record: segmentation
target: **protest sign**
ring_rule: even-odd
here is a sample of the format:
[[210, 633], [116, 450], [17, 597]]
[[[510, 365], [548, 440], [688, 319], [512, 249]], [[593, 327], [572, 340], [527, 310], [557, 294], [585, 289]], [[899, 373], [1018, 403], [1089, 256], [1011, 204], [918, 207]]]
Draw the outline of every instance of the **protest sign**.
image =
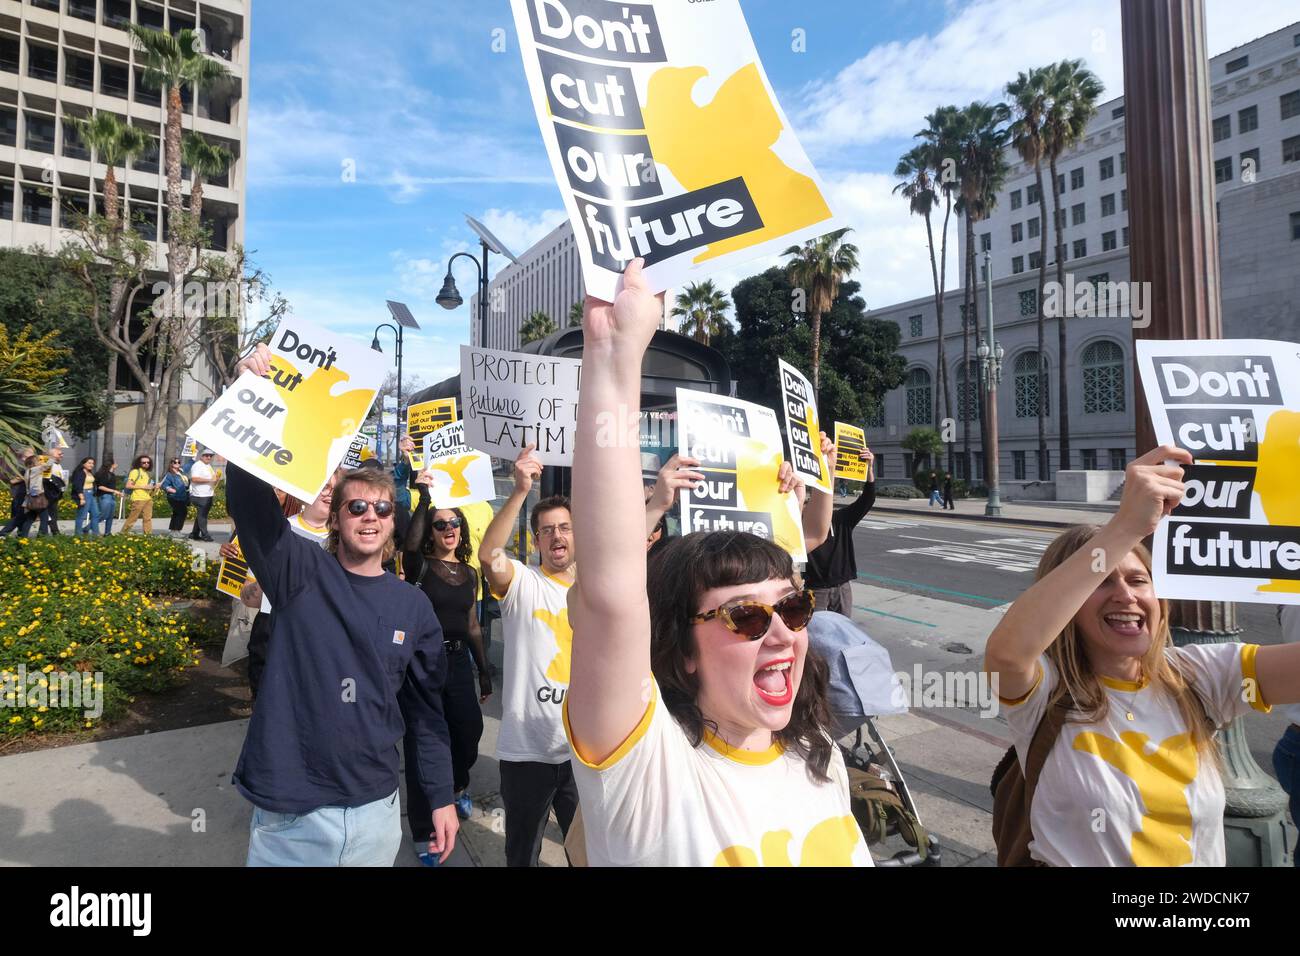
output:
[[346, 470], [353, 470], [359, 467], [366, 460], [375, 457], [372, 451], [371, 439], [363, 434], [357, 434], [349, 444], [346, 452], [340, 463], [340, 467]]
[[831, 482], [827, 465], [821, 453], [821, 433], [816, 405], [816, 394], [811, 383], [799, 370], [778, 358], [782, 400], [787, 438], [790, 445], [791, 462], [796, 474], [804, 480], [808, 486], [826, 493], [831, 493]]
[[824, 187], [781, 109], [759, 59], [738, 0], [711, 0], [707, 3], [617, 3], [600, 0], [511, 0], [525, 71], [545, 146], [573, 228], [589, 293], [612, 302], [625, 263], [643, 256], [652, 293], [683, 284], [838, 228]]
[[464, 443], [464, 426], [462, 422], [455, 422], [428, 435], [426, 439], [428, 461], [424, 469], [432, 473], [433, 481], [430, 487], [431, 502], [434, 508], [453, 508], [472, 503], [493, 500], [496, 496], [495, 483], [490, 456], [472, 449]]
[[839, 422], [834, 422], [834, 432], [836, 451], [836, 465], [833, 477], [856, 481], [867, 481], [867, 463], [859, 458], [866, 447], [864, 430], [858, 427]]
[[1179, 506], [1157, 526], [1153, 543], [1154, 575], [1157, 594], [1163, 598], [1290, 604], [1300, 604], [1300, 498], [1295, 489], [1300, 467], [1300, 345], [1266, 340], [1138, 341], [1139, 370], [1157, 441], [1186, 449], [1194, 456], [1194, 464], [1184, 468], [1185, 495]]
[[187, 433], [236, 465], [304, 501], [313, 501], [345, 454], [371, 408], [386, 371], [384, 357], [342, 336], [292, 318], [285, 318], [271, 337], [272, 373], [267, 379], [246, 372], [207, 409]]
[[659, 471], [677, 451], [677, 410], [656, 409], [658, 410], [641, 411], [639, 417], [639, 440], [641, 456], [643, 482], [650, 483], [657, 481]]
[[69, 448], [70, 446], [62, 430], [57, 427], [51, 425], [44, 429], [42, 436], [46, 447], [51, 449], [56, 448]]
[[465, 441], [471, 448], [512, 461], [526, 445], [535, 445], [538, 458], [545, 465], [572, 465], [582, 361], [575, 359], [461, 346], [460, 407], [463, 417]]
[[216, 589], [220, 592], [236, 598], [240, 597], [242, 588], [249, 578], [249, 568], [236, 539], [231, 542], [238, 554], [237, 558], [222, 557], [217, 578]]
[[187, 438], [183, 446], [182, 455], [183, 458], [193, 458], [197, 457], [198, 449], [198, 444], [196, 440], [192, 438]]
[[783, 454], [779, 423], [773, 410], [734, 398], [677, 388], [679, 452], [700, 461], [697, 470], [706, 476], [694, 491], [681, 491], [682, 533], [717, 530], [744, 531], [772, 540], [799, 562], [806, 561], [801, 512], [795, 494], [780, 494], [778, 475]]
[[424, 469], [424, 450], [422, 444], [423, 436], [457, 420], [457, 403], [454, 396], [411, 405], [407, 409], [407, 434], [416, 444], [416, 450], [409, 455], [413, 469], [419, 471]]

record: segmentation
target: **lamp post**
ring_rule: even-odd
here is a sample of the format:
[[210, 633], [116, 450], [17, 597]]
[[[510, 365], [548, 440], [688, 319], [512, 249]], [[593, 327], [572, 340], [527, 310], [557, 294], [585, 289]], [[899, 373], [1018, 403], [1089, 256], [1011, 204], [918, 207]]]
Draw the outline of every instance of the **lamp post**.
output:
[[463, 304], [463, 300], [457, 288], [451, 266], [457, 258], [465, 257], [475, 264], [478, 273], [479, 307], [479, 347], [486, 347], [488, 305], [487, 301], [488, 289], [488, 262], [489, 248], [486, 241], [481, 240], [482, 262], [467, 252], [457, 252], [448, 260], [448, 269], [443, 286], [435, 300], [443, 308], [453, 310]]
[[986, 419], [989, 486], [985, 512], [986, 516], [1001, 516], [998, 421], [997, 410], [997, 386], [1001, 380], [1004, 348], [994, 339], [991, 258], [991, 253], [985, 250], [984, 257], [985, 281], [987, 297], [986, 320], [986, 339], [977, 349], [981, 379], [985, 392]]
[[[396, 324], [390, 323], [382, 323], [375, 329], [371, 345], [372, 350], [383, 353], [377, 332], [384, 328], [392, 329], [395, 333], [396, 343], [397, 391], [396, 399], [397, 409], [397, 427], [399, 435], [402, 429], [402, 379], [403, 357], [403, 329], [408, 327], [418, 330], [419, 326], [406, 304], [388, 300], [386, 304]], [[381, 401], [379, 434], [383, 435], [383, 410]]]

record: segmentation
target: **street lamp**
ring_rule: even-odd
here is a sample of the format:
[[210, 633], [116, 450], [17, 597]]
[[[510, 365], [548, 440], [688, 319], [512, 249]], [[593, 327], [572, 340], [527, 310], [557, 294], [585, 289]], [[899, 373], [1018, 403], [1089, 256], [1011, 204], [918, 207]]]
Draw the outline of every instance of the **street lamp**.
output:
[[985, 390], [985, 402], [987, 413], [986, 426], [989, 438], [989, 446], [986, 450], [988, 457], [989, 488], [985, 511], [986, 516], [1001, 517], [998, 421], [997, 412], [997, 386], [1001, 380], [1004, 348], [994, 339], [991, 253], [985, 250], [984, 257], [985, 282], [987, 297], [987, 320], [985, 341], [977, 348], [981, 380]]
[[464, 302], [456, 286], [452, 265], [457, 258], [465, 257], [475, 264], [478, 274], [479, 306], [479, 347], [487, 348], [488, 284], [488, 262], [489, 252], [494, 252], [507, 258], [517, 265], [518, 260], [488, 229], [475, 219], [467, 215], [466, 220], [480, 240], [482, 260], [467, 252], [459, 252], [452, 255], [448, 262], [448, 269], [442, 288], [435, 300], [443, 308], [450, 310], [460, 307]]
[[[396, 340], [397, 394], [397, 427], [400, 435], [402, 420], [402, 379], [403, 357], [403, 328], [420, 329], [406, 304], [387, 300], [386, 304], [396, 324], [382, 323], [375, 328], [371, 346], [372, 350], [383, 353], [378, 334], [379, 330], [386, 328], [394, 331]], [[383, 410], [381, 399], [380, 418], [380, 435], [383, 435]]]

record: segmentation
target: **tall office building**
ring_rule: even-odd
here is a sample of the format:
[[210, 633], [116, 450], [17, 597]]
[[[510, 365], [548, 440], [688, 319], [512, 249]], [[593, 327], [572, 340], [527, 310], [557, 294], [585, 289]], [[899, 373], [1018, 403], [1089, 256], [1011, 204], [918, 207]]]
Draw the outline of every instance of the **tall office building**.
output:
[[[1057, 228], [1064, 239], [1066, 288], [1087, 286], [1104, 291], [1098, 305], [1113, 304], [1119, 285], [1129, 283], [1127, 162], [1123, 97], [1104, 102], [1079, 143], [1057, 161], [1062, 222], [1042, 222], [1034, 169], [1008, 148], [1008, 177], [989, 218], [975, 224], [980, 336], [987, 321], [987, 290], [981, 270], [986, 250], [992, 259], [995, 335], [1005, 351], [998, 409], [1002, 479], [1026, 495], [1042, 493], [1032, 486], [1063, 468], [1116, 469], [1134, 454], [1134, 363], [1131, 315], [1068, 316], [1066, 356], [1058, 355], [1057, 318], [1047, 318], [1045, 333], [1048, 459], [1044, 468], [1037, 464], [1037, 303], [1040, 234], [1048, 231], [1048, 280], [1055, 281]], [[1224, 336], [1295, 340], [1300, 332], [1300, 22], [1210, 59], [1211, 116], [1219, 226]], [[899, 444], [912, 428], [937, 424], [933, 408], [937, 385], [937, 318], [932, 295], [871, 311], [871, 316], [899, 324], [908, 370], [904, 385], [886, 396], [883, 413], [868, 425], [868, 441], [884, 457], [883, 478], [909, 478], [915, 461]], [[945, 350], [959, 452], [954, 462], [958, 476], [982, 474], [974, 339], [970, 344], [970, 366], [963, 366], [964, 223], [954, 218], [957, 258], [949, 262], [949, 276], [956, 272], [958, 287], [945, 296]], [[1056, 409], [1059, 374], [1069, 383], [1071, 462], [1059, 462]], [[963, 424], [971, 433], [969, 462], [961, 457]], [[1044, 189], [1054, 188], [1045, 165]], [[1048, 219], [1053, 218], [1053, 201], [1048, 194]]]
[[[144, 69], [127, 28], [131, 23], [174, 33], [187, 28], [199, 32], [206, 51], [228, 69], [230, 75], [198, 93], [183, 91], [184, 127], [227, 149], [235, 159], [227, 172], [204, 185], [204, 221], [212, 233], [211, 250], [223, 253], [243, 243], [248, 122], [250, 0], [0, 0], [0, 246], [55, 252], [67, 239], [72, 211], [102, 210], [102, 188], [106, 167], [81, 143], [72, 120], [106, 111], [147, 132], [152, 146], [119, 172], [123, 211], [138, 232], [154, 242], [153, 269], [166, 270], [166, 195], [163, 92], [144, 85]], [[131, 452], [141, 395], [130, 390], [137, 384], [121, 368], [116, 453], [119, 463]], [[183, 423], [191, 421], [212, 393], [212, 375], [200, 357], [182, 385]], [[188, 196], [191, 176], [184, 170], [184, 192]]]

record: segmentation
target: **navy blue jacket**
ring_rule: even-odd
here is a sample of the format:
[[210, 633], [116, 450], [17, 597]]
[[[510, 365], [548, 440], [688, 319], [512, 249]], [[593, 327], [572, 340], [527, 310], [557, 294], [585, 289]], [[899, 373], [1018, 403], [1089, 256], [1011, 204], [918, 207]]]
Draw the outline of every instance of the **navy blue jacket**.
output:
[[432, 808], [452, 803], [452, 774], [448, 731], [441, 705], [447, 666], [441, 628], [425, 594], [388, 573], [370, 578], [345, 571], [334, 555], [291, 531], [270, 486], [231, 464], [226, 475], [228, 504], [247, 561], [274, 608], [267, 660], [255, 708], [232, 781], [239, 791], [259, 808], [282, 813], [303, 813], [325, 806], [356, 807], [384, 798], [398, 789], [399, 746], [408, 727], [415, 734], [418, 777]]

